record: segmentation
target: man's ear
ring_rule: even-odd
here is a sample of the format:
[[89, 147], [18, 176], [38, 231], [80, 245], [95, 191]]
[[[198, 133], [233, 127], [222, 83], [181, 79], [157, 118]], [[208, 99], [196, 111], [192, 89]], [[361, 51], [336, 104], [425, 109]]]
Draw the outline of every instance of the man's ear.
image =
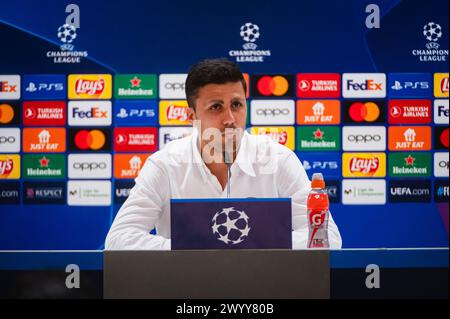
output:
[[190, 125], [193, 125], [193, 121], [197, 119], [196, 113], [194, 109], [190, 107], [188, 107], [188, 120]]

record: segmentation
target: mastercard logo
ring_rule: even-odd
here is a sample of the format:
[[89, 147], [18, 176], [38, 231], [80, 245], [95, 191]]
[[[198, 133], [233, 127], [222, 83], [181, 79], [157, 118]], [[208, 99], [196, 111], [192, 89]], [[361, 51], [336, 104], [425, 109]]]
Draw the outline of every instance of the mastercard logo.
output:
[[14, 116], [14, 109], [8, 104], [1, 104], [0, 107], [0, 124], [7, 124], [13, 120]]
[[372, 102], [368, 102], [364, 103], [360, 102], [356, 102], [351, 104], [348, 111], [350, 117], [353, 121], [358, 122], [374, 122], [378, 120], [380, 116], [380, 109], [376, 103]]
[[76, 147], [82, 150], [99, 150], [105, 146], [106, 139], [105, 135], [102, 131], [98, 130], [81, 130], [75, 134], [74, 140]]
[[270, 96], [277, 97], [293, 97], [294, 91], [293, 87], [294, 79], [293, 75], [253, 75], [251, 81], [252, 91], [252, 95], [256, 97], [266, 97]]

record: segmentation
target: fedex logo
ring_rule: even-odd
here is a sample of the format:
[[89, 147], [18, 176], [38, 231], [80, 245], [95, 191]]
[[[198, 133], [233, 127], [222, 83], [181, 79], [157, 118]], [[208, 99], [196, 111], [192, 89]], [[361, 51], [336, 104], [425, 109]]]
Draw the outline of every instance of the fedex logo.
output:
[[384, 98], [386, 95], [386, 75], [383, 73], [343, 73], [343, 98]]
[[68, 121], [70, 126], [104, 126], [111, 125], [112, 119], [112, 107], [110, 101], [69, 101], [69, 117]]
[[13, 100], [20, 99], [20, 76], [18, 75], [0, 75], [0, 100]]
[[352, 80], [348, 80], [347, 83], [347, 90], [350, 90], [351, 88], [356, 91], [360, 90], [365, 91], [382, 91], [383, 89], [382, 84], [384, 83], [378, 83], [373, 80], [366, 80], [365, 82], [361, 83], [356, 82]]

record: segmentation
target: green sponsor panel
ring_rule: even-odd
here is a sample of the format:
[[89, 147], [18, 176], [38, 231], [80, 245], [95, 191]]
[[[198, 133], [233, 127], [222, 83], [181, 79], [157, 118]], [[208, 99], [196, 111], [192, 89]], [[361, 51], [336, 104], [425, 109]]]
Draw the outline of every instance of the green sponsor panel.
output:
[[336, 151], [340, 150], [340, 127], [336, 126], [303, 126], [301, 127], [297, 127], [297, 132], [296, 136], [297, 144], [297, 150], [308, 151]]
[[393, 152], [389, 154], [388, 164], [390, 177], [430, 177], [432, 168], [431, 163], [431, 154], [427, 152]]
[[157, 87], [157, 74], [123, 74], [121, 75], [115, 75], [114, 80], [114, 97], [117, 99], [153, 99], [157, 98], [158, 94]]
[[25, 154], [22, 159], [22, 163], [23, 177], [29, 179], [62, 179], [66, 177], [66, 156], [62, 154], [35, 154], [31, 155]]

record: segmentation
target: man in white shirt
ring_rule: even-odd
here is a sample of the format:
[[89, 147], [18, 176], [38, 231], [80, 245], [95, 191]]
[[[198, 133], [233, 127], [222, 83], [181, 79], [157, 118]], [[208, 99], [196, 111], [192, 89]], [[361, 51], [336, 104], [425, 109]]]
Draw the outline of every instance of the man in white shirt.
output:
[[[151, 155], [144, 165], [128, 198], [119, 211], [107, 236], [105, 246], [106, 250], [170, 249], [170, 199], [193, 198], [224, 198], [228, 195], [232, 198], [266, 198], [287, 197], [292, 199], [292, 236], [294, 249], [307, 248], [308, 232], [306, 201], [310, 191], [310, 181], [300, 161], [291, 150], [273, 141], [269, 137], [250, 135], [245, 131], [247, 111], [246, 98], [246, 83], [242, 74], [237, 65], [225, 59], [212, 59], [197, 63], [191, 69], [187, 78], [185, 87], [189, 108], [189, 119], [194, 125], [193, 135], [168, 143], [165, 148]], [[330, 214], [328, 229], [330, 248], [341, 248], [342, 240], [339, 231]], [[227, 186], [228, 174], [226, 162], [232, 163], [230, 180]], [[157, 235], [148, 233], [155, 227]]]

